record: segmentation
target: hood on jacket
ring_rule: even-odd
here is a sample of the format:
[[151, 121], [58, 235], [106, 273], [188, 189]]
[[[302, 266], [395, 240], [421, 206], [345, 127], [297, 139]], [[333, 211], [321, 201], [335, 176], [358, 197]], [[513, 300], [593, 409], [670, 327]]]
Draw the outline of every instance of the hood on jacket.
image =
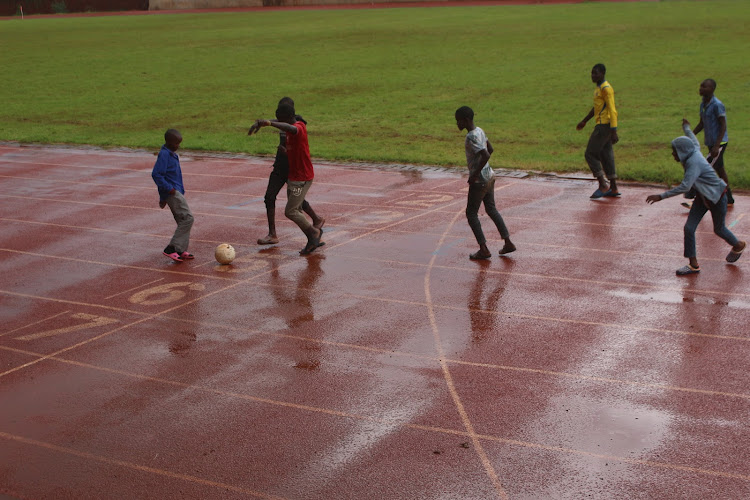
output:
[[696, 152], [696, 145], [691, 139], [686, 136], [681, 136], [674, 139], [671, 144], [675, 149], [682, 164], [684, 164], [686, 160]]

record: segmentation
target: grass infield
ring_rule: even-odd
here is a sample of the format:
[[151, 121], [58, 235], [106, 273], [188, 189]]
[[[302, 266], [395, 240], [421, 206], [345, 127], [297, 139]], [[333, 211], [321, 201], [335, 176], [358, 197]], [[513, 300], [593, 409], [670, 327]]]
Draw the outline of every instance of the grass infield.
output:
[[11, 141], [158, 148], [168, 126], [182, 130], [185, 149], [273, 154], [278, 136], [267, 130], [248, 138], [245, 132], [255, 118], [272, 118], [278, 98], [290, 94], [309, 123], [311, 152], [315, 158], [464, 166], [463, 134], [456, 129], [453, 113], [462, 104], [475, 108], [477, 124], [486, 131], [496, 150], [491, 163], [496, 167], [558, 172], [588, 171], [582, 156], [593, 122], [580, 133], [574, 127], [591, 109], [594, 86], [588, 77], [593, 63], [604, 62], [618, 102], [620, 143], [615, 147], [618, 173], [622, 179], [675, 184], [683, 171], [671, 158], [669, 142], [679, 134], [682, 116], [698, 123], [699, 81], [709, 77], [718, 80], [717, 95], [727, 107], [730, 142], [726, 163], [734, 187], [750, 188], [750, 170], [745, 166], [750, 150], [748, 93], [750, 89], [750, 70], [744, 58], [750, 43], [750, 11], [745, 0], [712, 0], [552, 5], [284, 11], [135, 16], [35, 18], [0, 20], [0, 140]]

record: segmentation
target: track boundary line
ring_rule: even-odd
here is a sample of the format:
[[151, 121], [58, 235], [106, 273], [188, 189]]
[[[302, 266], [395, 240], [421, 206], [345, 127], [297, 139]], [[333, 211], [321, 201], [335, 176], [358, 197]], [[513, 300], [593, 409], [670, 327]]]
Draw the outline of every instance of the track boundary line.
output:
[[475, 451], [499, 497], [503, 499], [508, 499], [508, 495], [495, 469], [479, 439], [466, 409], [455, 386], [447, 361], [441, 338], [439, 326], [436, 318], [430, 289], [431, 283], [431, 274], [435, 261], [448, 233], [452, 228], [459, 216], [463, 213], [463, 209], [457, 212], [446, 228], [442, 236], [438, 242], [425, 271], [424, 280], [424, 290], [428, 317], [432, 331], [434, 345], [438, 355], [438, 361], [450, 396], [473, 445]]

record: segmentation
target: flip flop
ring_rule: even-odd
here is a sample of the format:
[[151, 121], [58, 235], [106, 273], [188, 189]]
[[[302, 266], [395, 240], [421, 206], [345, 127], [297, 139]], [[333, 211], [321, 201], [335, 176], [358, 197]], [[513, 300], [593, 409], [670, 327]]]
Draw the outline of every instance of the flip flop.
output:
[[745, 246], [738, 253], [733, 250], [730, 251], [726, 258], [726, 261], [730, 263], [736, 262], [741, 256], [742, 253], [747, 246], [747, 244], [745, 244]]
[[175, 261], [179, 262], [183, 262], [183, 260], [180, 255], [176, 252], [170, 253], [163, 252], [164, 255], [170, 258]]
[[513, 252], [517, 250], [514, 244], [507, 244], [507, 242], [499, 252], [499, 255], [505, 255]]
[[692, 203], [686, 202], [682, 202], [681, 205], [682, 206], [688, 209], [691, 209], [692, 207]]
[[676, 275], [681, 276], [687, 275], [696, 274], [700, 272], [700, 268], [694, 268], [690, 265], [686, 265], [676, 271]]
[[485, 260], [490, 259], [491, 255], [492, 254], [484, 255], [480, 254], [480, 251], [470, 254], [469, 258], [472, 260]]
[[617, 192], [618, 193], [613, 193], [611, 189], [609, 190], [603, 194], [603, 197], [620, 197], [621, 195], [621, 193]]
[[318, 248], [325, 245], [325, 242], [319, 242], [314, 246], [310, 243], [303, 249], [298, 253], [301, 255], [307, 255], [311, 253], [317, 249]]
[[325, 242], [322, 242], [321, 240], [323, 233], [323, 228], [319, 228], [320, 233], [317, 238], [308, 241], [307, 245], [300, 251], [300, 255], [306, 255], [311, 253], [321, 246], [325, 245]]
[[186, 251], [180, 254], [180, 256], [183, 260], [187, 260], [194, 259], [194, 255]]
[[590, 197], [592, 199], [597, 199], [602, 197], [606, 195], [605, 194], [601, 189], [597, 189]]

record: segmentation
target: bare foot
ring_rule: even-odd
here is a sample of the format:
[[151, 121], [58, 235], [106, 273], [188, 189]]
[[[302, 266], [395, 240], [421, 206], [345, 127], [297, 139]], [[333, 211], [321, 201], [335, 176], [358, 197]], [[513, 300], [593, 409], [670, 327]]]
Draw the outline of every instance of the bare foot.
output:
[[260, 245], [264, 245], [275, 244], [279, 242], [279, 240], [276, 236], [268, 234], [266, 237], [258, 239], [257, 242]]

